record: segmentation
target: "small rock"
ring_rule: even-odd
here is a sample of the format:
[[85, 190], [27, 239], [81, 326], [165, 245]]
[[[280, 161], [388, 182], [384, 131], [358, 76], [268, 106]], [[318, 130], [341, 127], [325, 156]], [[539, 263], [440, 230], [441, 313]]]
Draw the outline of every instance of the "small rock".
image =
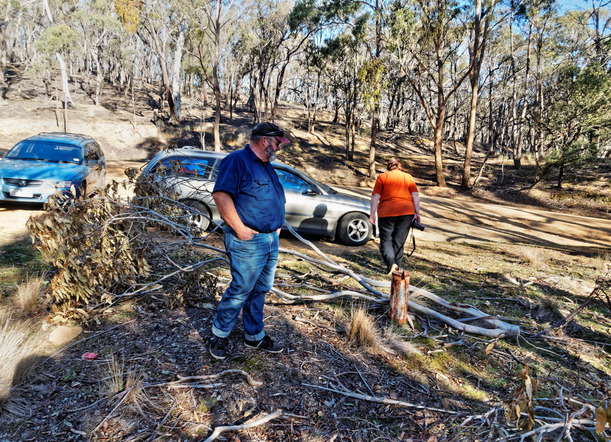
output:
[[49, 337], [49, 341], [55, 345], [59, 346], [69, 342], [82, 333], [82, 327], [78, 326], [59, 326], [52, 331]]

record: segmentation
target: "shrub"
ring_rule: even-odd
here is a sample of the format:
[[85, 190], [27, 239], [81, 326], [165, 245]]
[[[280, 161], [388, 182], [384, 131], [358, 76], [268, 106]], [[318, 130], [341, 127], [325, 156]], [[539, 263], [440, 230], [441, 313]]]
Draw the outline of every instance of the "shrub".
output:
[[94, 198], [88, 199], [79, 198], [70, 200], [50, 199], [43, 213], [31, 217], [26, 224], [44, 259], [56, 266], [56, 273], [51, 281], [50, 288], [51, 296], [55, 306], [64, 310], [71, 309], [83, 316], [87, 316], [82, 307], [93, 304], [109, 303], [114, 299], [110, 293], [117, 286], [134, 283], [136, 277], [148, 274], [150, 270], [145, 256], [146, 242], [142, 218], [131, 205], [121, 203], [118, 197], [118, 186], [115, 182]]

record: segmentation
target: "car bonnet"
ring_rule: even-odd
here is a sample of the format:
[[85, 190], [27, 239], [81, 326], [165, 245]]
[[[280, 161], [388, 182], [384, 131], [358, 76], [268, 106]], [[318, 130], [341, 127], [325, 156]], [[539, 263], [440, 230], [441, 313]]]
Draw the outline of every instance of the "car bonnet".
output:
[[86, 167], [82, 165], [66, 163], [53, 163], [30, 161], [4, 159], [0, 161], [0, 178], [12, 178], [34, 180], [68, 180], [77, 177], [86, 175]]

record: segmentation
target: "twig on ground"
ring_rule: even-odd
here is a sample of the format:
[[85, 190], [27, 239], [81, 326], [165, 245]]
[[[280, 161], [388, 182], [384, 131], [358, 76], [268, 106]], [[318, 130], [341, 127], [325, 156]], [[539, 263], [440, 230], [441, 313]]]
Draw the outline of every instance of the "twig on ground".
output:
[[342, 391], [325, 387], [310, 384], [302, 383], [302, 385], [341, 394], [352, 398], [390, 405], [395, 405], [403, 407], [423, 410], [428, 411], [433, 411], [450, 414], [458, 414], [458, 412], [436, 408], [413, 404], [393, 399], [370, 396], [347, 391]]
[[265, 416], [262, 418], [252, 422], [245, 424], [241, 425], [227, 426], [220, 426], [215, 428], [213, 433], [203, 442], [210, 442], [218, 438], [222, 433], [230, 431], [238, 431], [251, 428], [262, 425], [283, 415], [281, 410], [274, 411], [275, 412]]
[[[180, 385], [184, 382], [195, 381], [209, 381], [218, 378], [227, 374], [241, 374], [245, 376], [248, 383], [252, 386], [259, 386], [263, 385], [263, 382], [257, 381], [252, 378], [248, 373], [242, 370], [236, 369], [229, 369], [220, 373], [211, 375], [206, 375], [192, 376], [186, 377], [178, 375], [178, 380], [162, 383], [144, 385], [145, 388], [155, 387], [174, 386]], [[216, 384], [208, 384], [214, 386]]]

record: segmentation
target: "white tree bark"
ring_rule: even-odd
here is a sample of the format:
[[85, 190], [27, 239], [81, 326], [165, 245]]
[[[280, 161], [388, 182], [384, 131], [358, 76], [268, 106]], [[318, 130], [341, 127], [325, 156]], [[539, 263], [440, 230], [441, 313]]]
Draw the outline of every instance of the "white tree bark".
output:
[[185, 42], [185, 33], [187, 28], [187, 24], [185, 21], [181, 26], [175, 52], [173, 68], [172, 83], [172, 94], [175, 107], [175, 114], [177, 119], [180, 120], [181, 116], [181, 100], [180, 93], [182, 80], [181, 71], [182, 56]]

